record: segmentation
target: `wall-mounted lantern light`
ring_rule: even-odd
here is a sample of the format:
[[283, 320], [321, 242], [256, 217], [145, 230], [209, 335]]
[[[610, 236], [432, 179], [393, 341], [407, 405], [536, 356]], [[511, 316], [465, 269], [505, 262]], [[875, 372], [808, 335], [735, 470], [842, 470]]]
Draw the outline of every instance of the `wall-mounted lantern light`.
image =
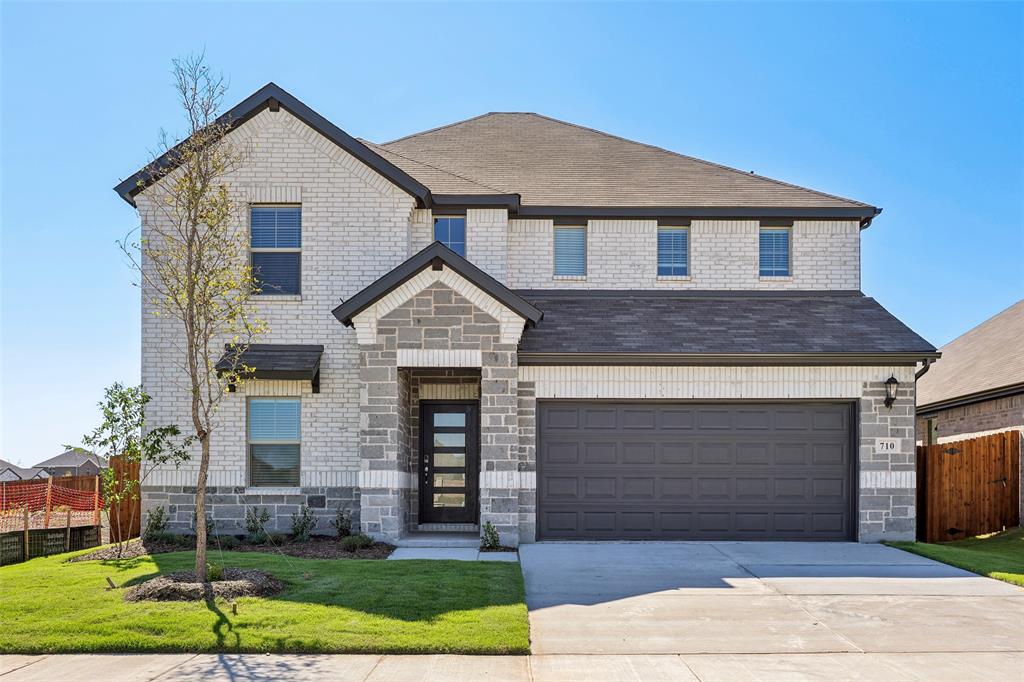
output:
[[899, 382], [894, 376], [889, 376], [891, 377], [885, 381], [886, 397], [883, 404], [888, 408], [891, 408], [896, 399]]

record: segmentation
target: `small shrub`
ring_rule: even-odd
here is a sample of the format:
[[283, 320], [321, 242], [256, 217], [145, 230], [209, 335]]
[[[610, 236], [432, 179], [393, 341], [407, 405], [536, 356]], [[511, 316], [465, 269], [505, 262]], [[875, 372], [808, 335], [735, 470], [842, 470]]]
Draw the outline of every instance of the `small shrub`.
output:
[[480, 547], [483, 550], [494, 550], [500, 548], [500, 537], [498, 532], [492, 523], [488, 521], [484, 523]]
[[330, 521], [331, 526], [335, 529], [337, 537], [340, 539], [350, 536], [352, 529], [352, 523], [351, 514], [349, 510], [338, 507], [335, 518]]
[[142, 539], [153, 541], [167, 534], [167, 528], [169, 521], [164, 506], [159, 506], [149, 511], [147, 515], [145, 526], [142, 533]]
[[347, 536], [341, 539], [340, 543], [343, 549], [347, 551], [354, 551], [372, 546], [374, 542], [372, 538], [364, 534], [359, 534]]
[[292, 515], [292, 539], [298, 542], [305, 542], [309, 540], [310, 536], [316, 525], [316, 519], [311, 509], [303, 504], [298, 513]]
[[208, 563], [207, 566], [207, 580], [210, 582], [218, 582], [224, 580], [224, 565]]
[[241, 542], [236, 536], [225, 536], [219, 538], [218, 545], [220, 549], [229, 551], [235, 549], [240, 546]]
[[255, 507], [247, 507], [245, 515], [246, 541], [252, 544], [261, 544], [267, 540], [266, 524], [270, 521], [271, 516], [267, 508], [258, 509]]
[[275, 533], [271, 534], [268, 534], [268, 540], [271, 544], [278, 545], [282, 545], [288, 542], [289, 539], [287, 535], [280, 533]]

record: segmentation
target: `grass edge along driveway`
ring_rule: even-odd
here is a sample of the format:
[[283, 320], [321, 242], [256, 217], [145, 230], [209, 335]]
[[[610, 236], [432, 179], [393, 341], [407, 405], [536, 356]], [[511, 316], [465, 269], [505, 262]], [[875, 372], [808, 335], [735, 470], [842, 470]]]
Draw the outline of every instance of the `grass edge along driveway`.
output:
[[[324, 560], [255, 553], [211, 553], [210, 560], [231, 567], [265, 569], [286, 584], [283, 592], [271, 598], [238, 598], [236, 616], [227, 602], [155, 602], [125, 603], [122, 588], [161, 573], [188, 570], [194, 564], [193, 552], [178, 552], [116, 561], [62, 562], [74, 553], [42, 558], [0, 568], [0, 609], [5, 627], [0, 628], [0, 653], [187, 652], [420, 653], [529, 654], [529, 630], [522, 575], [518, 563], [492, 562]], [[105, 589], [108, 575], [119, 589]]]
[[896, 542], [886, 543], [891, 546], [982, 575], [1024, 587], [1024, 528], [1017, 528], [1001, 532], [940, 544], [917, 542]]

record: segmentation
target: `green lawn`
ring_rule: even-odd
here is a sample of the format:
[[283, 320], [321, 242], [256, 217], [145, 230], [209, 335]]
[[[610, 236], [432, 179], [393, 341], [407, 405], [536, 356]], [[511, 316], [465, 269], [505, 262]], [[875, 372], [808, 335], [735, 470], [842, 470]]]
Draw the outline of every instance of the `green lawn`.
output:
[[1024, 527], [999, 533], [975, 537], [948, 543], [934, 544], [915, 542], [892, 542], [891, 546], [914, 553], [986, 576], [1018, 585], [1024, 586]]
[[120, 588], [160, 573], [191, 569], [194, 554], [181, 552], [118, 561], [62, 563], [69, 553], [0, 568], [0, 653], [91, 652], [336, 652], [517, 654], [529, 652], [529, 634], [522, 576], [518, 564], [499, 562], [319, 560], [255, 553], [215, 553], [209, 558], [230, 567], [261, 568], [286, 583], [285, 591], [269, 599], [239, 598], [237, 615], [232, 614], [230, 604], [123, 602], [123, 589], [105, 590], [107, 575]]

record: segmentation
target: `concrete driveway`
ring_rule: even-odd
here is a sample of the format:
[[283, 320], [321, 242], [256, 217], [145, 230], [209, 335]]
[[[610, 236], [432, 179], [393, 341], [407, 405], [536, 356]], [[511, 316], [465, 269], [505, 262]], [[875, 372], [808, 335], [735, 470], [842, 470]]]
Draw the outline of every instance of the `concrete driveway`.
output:
[[1024, 652], [1024, 590], [882, 545], [847, 543], [538, 543], [519, 547], [530, 615], [533, 654], [787, 654], [857, 652], [890, 653], [967, 652]]

